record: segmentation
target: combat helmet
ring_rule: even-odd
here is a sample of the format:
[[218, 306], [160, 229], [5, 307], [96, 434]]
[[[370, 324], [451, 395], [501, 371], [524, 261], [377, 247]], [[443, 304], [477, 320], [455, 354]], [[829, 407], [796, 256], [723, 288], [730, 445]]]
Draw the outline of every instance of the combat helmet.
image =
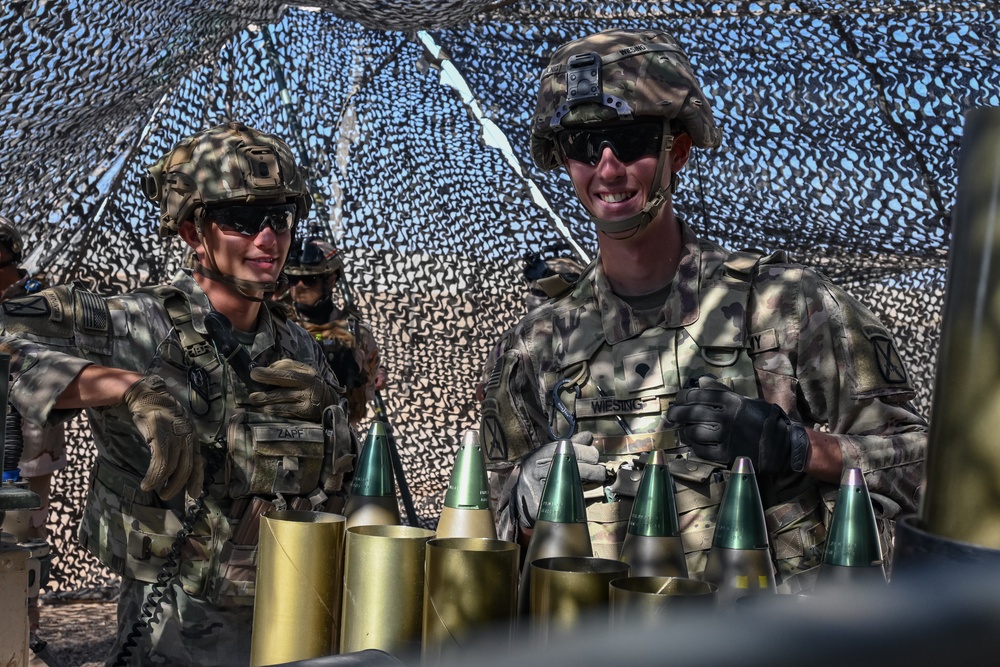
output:
[[[559, 132], [568, 128], [641, 119], [661, 119], [664, 125], [660, 158], [654, 182], [659, 183], [664, 163], [672, 145], [673, 133], [681, 129], [691, 136], [693, 145], [704, 149], [721, 145], [721, 131], [715, 121], [709, 101], [702, 91], [686, 55], [676, 40], [666, 32], [654, 29], [636, 30], [612, 29], [567, 43], [555, 51], [541, 76], [537, 107], [532, 120], [530, 146], [534, 162], [541, 170], [551, 170], [563, 163], [556, 139]], [[662, 188], [650, 193], [645, 222], [651, 220], [664, 202]], [[642, 223], [633, 219], [616, 224], [594, 218], [599, 227], [608, 231], [619, 231]]]
[[18, 263], [22, 260], [23, 254], [23, 240], [21, 235], [10, 219], [0, 215], [0, 244], [6, 245], [13, 255], [13, 259], [12, 263]]
[[253, 129], [240, 122], [228, 122], [197, 133], [179, 143], [148, 168], [148, 173], [142, 181], [145, 195], [160, 206], [159, 235], [164, 238], [176, 234], [182, 222], [191, 219], [201, 231], [205, 208], [223, 203], [249, 203], [281, 197], [297, 205], [297, 221], [306, 217], [311, 201], [305, 181], [297, 166], [290, 147], [277, 136]]
[[537, 252], [530, 252], [524, 257], [523, 276], [527, 285], [526, 306], [532, 311], [548, 299], [557, 297], [568, 292], [584, 273], [586, 267], [572, 256], [569, 244], [562, 243], [548, 246]]
[[286, 274], [297, 276], [328, 276], [330, 286], [334, 283], [343, 275], [344, 265], [342, 257], [338, 249], [328, 242], [316, 237], [308, 237], [293, 245], [288, 257], [284, 270]]

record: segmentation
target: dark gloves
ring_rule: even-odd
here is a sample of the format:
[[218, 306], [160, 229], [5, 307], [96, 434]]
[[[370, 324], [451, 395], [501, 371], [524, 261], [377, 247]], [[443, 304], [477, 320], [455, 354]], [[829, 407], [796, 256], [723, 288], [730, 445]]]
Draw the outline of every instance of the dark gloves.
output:
[[290, 359], [281, 359], [266, 367], [256, 367], [251, 370], [251, 378], [259, 383], [276, 387], [270, 390], [250, 393], [249, 404], [260, 408], [262, 413], [277, 417], [288, 418], [311, 422], [320, 422], [323, 411], [327, 406], [337, 403], [337, 394], [333, 386], [328, 383], [315, 368], [304, 363]]
[[149, 448], [151, 457], [149, 466], [140, 486], [143, 491], [154, 491], [165, 500], [171, 498], [184, 488], [193, 499], [199, 497], [203, 486], [203, 460], [197, 448], [193, 425], [186, 411], [169, 392], [163, 379], [156, 375], [148, 375], [135, 382], [124, 394], [124, 401], [132, 415], [133, 422]]
[[[527, 529], [534, 526], [541, 497], [551, 464], [552, 459], [558, 443], [552, 442], [532, 451], [523, 457], [520, 463], [520, 474], [512, 491], [510, 500], [511, 510], [521, 527]], [[588, 431], [575, 435], [573, 445], [582, 482], [603, 484], [606, 478], [607, 470], [599, 461], [599, 451], [592, 445], [593, 437]]]
[[667, 418], [680, 426], [681, 439], [700, 458], [731, 466], [737, 457], [746, 456], [750, 458], [757, 473], [774, 476], [790, 469], [800, 473], [804, 468], [809, 443], [808, 434], [802, 425], [791, 421], [780, 407], [760, 399], [751, 399], [736, 393], [709, 374], [691, 381], [679, 391], [674, 402], [667, 411]]

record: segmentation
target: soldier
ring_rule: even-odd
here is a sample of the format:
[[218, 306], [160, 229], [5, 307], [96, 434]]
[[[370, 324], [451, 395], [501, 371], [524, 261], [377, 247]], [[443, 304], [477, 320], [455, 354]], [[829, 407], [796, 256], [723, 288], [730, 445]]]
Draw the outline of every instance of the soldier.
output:
[[194, 269], [182, 269], [169, 284], [138, 289], [122, 296], [103, 297], [75, 286], [58, 287], [4, 303], [0, 349], [12, 354], [11, 401], [28, 421], [47, 427], [86, 411], [98, 453], [79, 534], [83, 547], [122, 577], [118, 611], [119, 631], [108, 664], [228, 665], [249, 663], [258, 517], [264, 508], [319, 508], [336, 489], [356, 443], [340, 404], [342, 390], [313, 339], [265, 297], [276, 287], [296, 223], [308, 213], [310, 197], [288, 146], [279, 138], [231, 121], [184, 139], [149, 168], [144, 183], [145, 195], [159, 205], [160, 236], [178, 235], [196, 254]]
[[[562, 295], [578, 280], [584, 268], [574, 257], [567, 255], [559, 255], [543, 260], [543, 254], [569, 250], [568, 244], [558, 244], [544, 248], [541, 252], [532, 252], [525, 256], [522, 272], [526, 287], [525, 304], [528, 311], [533, 310], [549, 299]], [[485, 389], [486, 383], [515, 328], [511, 327], [502, 333], [491, 348], [475, 391], [476, 400], [481, 402], [485, 397]]]
[[342, 310], [333, 300], [334, 289], [344, 277], [344, 264], [339, 252], [333, 245], [315, 237], [305, 238], [294, 246], [285, 269], [289, 284], [288, 296], [292, 303], [295, 321], [320, 341], [332, 368], [346, 388], [350, 422], [356, 425], [366, 417], [368, 404], [374, 399], [375, 391], [384, 389], [387, 383], [387, 369], [381, 364], [379, 351], [370, 325], [362, 320], [349, 304]]
[[674, 213], [672, 197], [692, 147], [719, 147], [722, 135], [685, 55], [673, 37], [659, 30], [612, 30], [567, 43], [555, 52], [543, 74], [531, 131], [531, 155], [542, 170], [564, 167], [596, 227], [599, 254], [570, 292], [528, 314], [516, 329], [489, 382], [482, 410], [482, 440], [494, 467], [507, 479], [498, 520], [501, 534], [523, 540], [530, 532], [555, 440], [572, 436], [575, 442], [596, 555], [616, 558], [629, 517], [631, 488], [614, 473], [644, 451], [663, 448], [671, 458], [689, 573], [696, 577], [704, 570], [726, 471], [740, 454], [752, 458], [765, 507], [773, 557], [784, 591], [808, 589], [821, 558], [826, 531], [822, 493], [836, 489], [844, 466], [862, 468], [884, 529], [898, 513], [915, 510], [926, 441], [926, 423], [909, 404], [914, 394], [890, 333], [868, 310], [814, 270], [790, 262], [784, 253], [730, 252], [699, 236]]
[[[6, 531], [17, 535], [20, 540], [48, 540], [47, 522], [52, 477], [55, 472], [67, 466], [64, 425], [41, 429], [27, 421], [21, 421], [21, 427], [23, 447], [18, 465], [19, 476], [27, 481], [28, 489], [39, 496], [40, 508], [26, 511], [27, 524], [20, 526], [11, 525], [18, 519], [16, 512], [8, 513], [3, 527]], [[43, 275], [32, 275], [20, 266], [23, 256], [23, 239], [11, 221], [0, 215], [0, 304], [10, 299], [37, 293], [47, 286]], [[33, 596], [29, 600], [28, 615], [33, 647], [39, 646], [37, 635], [40, 623], [38, 598]], [[8, 418], [20, 419], [12, 413]]]

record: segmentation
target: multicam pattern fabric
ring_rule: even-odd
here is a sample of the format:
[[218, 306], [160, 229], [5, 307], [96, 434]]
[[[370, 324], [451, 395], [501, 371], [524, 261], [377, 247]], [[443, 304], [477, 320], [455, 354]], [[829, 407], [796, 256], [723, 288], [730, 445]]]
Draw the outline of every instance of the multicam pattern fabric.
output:
[[[300, 317], [294, 320], [319, 341], [330, 365], [337, 373], [338, 379], [345, 385], [345, 393], [348, 403], [348, 416], [352, 424], [357, 424], [367, 416], [368, 406], [375, 398], [375, 384], [381, 363], [379, 350], [371, 326], [366, 322], [347, 316], [341, 311], [335, 309], [330, 321], [322, 324], [314, 323]], [[344, 355], [349, 355], [358, 368], [356, 376], [352, 376], [350, 370], [340, 371], [344, 366]]]
[[[635, 311], [613, 293], [598, 260], [571, 293], [532, 312], [517, 326], [487, 387], [482, 426], [483, 445], [496, 468], [506, 475], [520, 457], [572, 428], [553, 403], [553, 389], [578, 420], [578, 428], [591, 430], [607, 461], [620, 460], [650, 448], [677, 448], [672, 432], [663, 431], [662, 415], [667, 403], [687, 379], [710, 371], [745, 395], [757, 395], [781, 407], [795, 421], [832, 432], [841, 444], [844, 466], [863, 470], [878, 518], [885, 520], [916, 509], [926, 438], [926, 423], [911, 407], [913, 392], [890, 334], [866, 308], [814, 271], [788, 262], [780, 252], [755, 264], [742, 300], [736, 282], [722, 289], [727, 273], [737, 272], [749, 262], [697, 237], [683, 222], [684, 253], [663, 307], [656, 313]], [[823, 493], [835, 487], [800, 473], [787, 472], [774, 479], [759, 479], [780, 574], [786, 578], [819, 564], [825, 539]], [[681, 521], [686, 550], [710, 546], [711, 517], [694, 515], [694, 521]], [[706, 506], [681, 488], [697, 489], [698, 484], [678, 484], [678, 513]], [[714, 477], [708, 475], [699, 493], [704, 501], [717, 493], [707, 488]], [[635, 435], [624, 435], [620, 417]], [[745, 355], [752, 365], [744, 366], [738, 356]]]
[[[152, 635], [144, 634], [131, 649], [128, 665], [160, 665], [172, 667], [180, 665], [250, 665], [250, 652], [253, 609], [246, 607], [220, 608], [187, 594], [179, 585], [172, 584], [165, 591], [163, 610], [160, 620], [153, 626]], [[119, 654], [125, 637], [129, 632], [152, 585], [127, 578], [122, 584], [119, 600], [117, 638], [109, 653], [108, 665]], [[220, 633], [218, 628], [226, 628], [228, 632]]]
[[[22, 424], [23, 449], [19, 464], [20, 476], [26, 478], [48, 475], [67, 466], [67, 460], [65, 450], [65, 429], [61, 424], [55, 427], [42, 429], [25, 420]], [[20, 279], [6, 288], [0, 296], [0, 303], [12, 299], [35, 293], [48, 286], [43, 275], [33, 276], [23, 269], [18, 269]], [[0, 223], [0, 233], [14, 233], [15, 244], [12, 250], [16, 255], [21, 253], [21, 242], [19, 234], [11, 226]]]
[[[169, 286], [143, 289], [121, 296], [103, 297], [68, 286], [51, 289], [3, 304], [3, 334], [0, 349], [12, 355], [12, 403], [29, 421], [49, 427], [71, 418], [79, 411], [54, 408], [57, 399], [84, 367], [95, 364], [162, 376], [170, 392], [190, 413], [211, 481], [205, 501], [205, 509], [181, 550], [181, 567], [175, 588], [182, 588], [204, 608], [224, 605], [247, 606], [253, 602], [254, 544], [233, 544], [239, 517], [236, 495], [255, 470], [246, 470], [245, 421], [254, 414], [247, 402], [250, 393], [235, 368], [222, 365], [213, 347], [207, 343], [204, 321], [212, 306], [189, 271], [180, 271]], [[159, 572], [181, 526], [184, 509], [183, 493], [167, 502], [138, 488], [149, 462], [149, 453], [124, 403], [86, 410], [98, 453], [80, 532], [81, 541], [100, 561], [122, 576], [127, 588], [131, 580], [152, 581]], [[315, 367], [332, 387], [340, 388], [315, 341], [302, 328], [285, 322], [280, 307], [262, 309], [258, 328], [247, 353], [262, 366], [287, 357]], [[186, 327], [164, 306], [178, 295], [187, 299], [190, 322], [200, 341], [184, 340]], [[209, 645], [228, 640], [231, 628], [213, 622], [202, 635], [188, 639]], [[290, 472], [309, 469], [313, 451], [296, 463], [296, 451], [281, 450]], [[335, 443], [320, 445], [323, 467], [332, 471]], [[315, 491], [315, 482], [307, 489], [290, 489], [288, 498], [265, 496], [278, 504]], [[294, 475], [274, 481], [273, 489], [288, 482]], [[276, 440], [267, 444], [280, 448], [288, 442]], [[170, 645], [156, 649], [170, 655]], [[129, 623], [136, 619], [123, 609]], [[179, 658], [170, 664], [202, 664], [182, 662]]]
[[[561, 164], [554, 142], [555, 133], [568, 126], [642, 117], [656, 117], [680, 122], [691, 136], [696, 147], [715, 147], [721, 144], [722, 134], [714, 119], [709, 101], [700, 88], [687, 56], [673, 37], [662, 31], [629, 31], [616, 29], [595, 34], [570, 42], [555, 51], [541, 77], [538, 100], [532, 122], [531, 151], [536, 165], [541, 169], [552, 169]], [[576, 87], [568, 85], [567, 74], [570, 58], [595, 51], [601, 58], [599, 101], [574, 104], [567, 99]], [[622, 112], [625, 104], [629, 111]]]
[[191, 216], [196, 207], [228, 202], [244, 202], [284, 196], [298, 205], [298, 218], [305, 218], [311, 204], [307, 188], [288, 145], [277, 136], [256, 130], [238, 122], [231, 122], [205, 130], [185, 139], [147, 169], [149, 174], [143, 183], [147, 197], [160, 205], [160, 236], [166, 237], [177, 233], [181, 223]]

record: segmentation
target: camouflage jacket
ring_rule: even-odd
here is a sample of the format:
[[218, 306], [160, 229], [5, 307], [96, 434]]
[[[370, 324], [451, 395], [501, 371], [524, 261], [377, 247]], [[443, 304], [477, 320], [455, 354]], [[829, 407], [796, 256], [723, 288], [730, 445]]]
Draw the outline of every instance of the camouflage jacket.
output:
[[[4, 303], [2, 349], [12, 355], [11, 401], [26, 420], [46, 427], [71, 419], [79, 410], [56, 409], [55, 402], [82, 369], [93, 364], [160, 376], [194, 421], [210, 483], [205, 511], [185, 549], [191, 562], [208, 562], [221, 549], [228, 549], [221, 560], [231, 555], [236, 500], [255, 496], [283, 503], [275, 494], [274, 471], [285, 465], [286, 496], [305, 495], [319, 487], [319, 469], [330, 471], [340, 449], [354, 446], [343, 442], [347, 426], [338, 424], [336, 443], [322, 437], [323, 429], [315, 425], [318, 436], [269, 442], [278, 462], [258, 460], [259, 452], [247, 433], [268, 426], [246, 403], [249, 392], [233, 366], [222, 366], [207, 337], [204, 321], [212, 306], [188, 270], [179, 272], [170, 285], [139, 289], [126, 295], [103, 297], [67, 285]], [[113, 570], [148, 582], [157, 573], [183, 515], [183, 493], [167, 502], [137, 488], [149, 464], [149, 452], [125, 404], [86, 409], [98, 455], [80, 536], [86, 547]], [[285, 322], [281, 309], [264, 307], [248, 354], [262, 366], [289, 357], [317, 368], [332, 386], [340, 387], [314, 339], [296, 325]], [[191, 576], [190, 593], [199, 596], [206, 594], [204, 572], [181, 571]], [[272, 485], [262, 489], [255, 471], [271, 470]], [[113, 537], [125, 522], [125, 531], [141, 531], [143, 539], [130, 535]], [[245, 563], [249, 584], [241, 591], [252, 595], [252, 564]], [[181, 317], [168, 311], [167, 303], [180, 304]], [[252, 545], [245, 556], [252, 562]], [[183, 340], [187, 330], [194, 340]]]
[[[742, 299], [722, 302], [737, 291], [711, 291], [731, 267], [733, 254], [695, 236], [682, 222], [684, 252], [663, 306], [657, 313], [635, 311], [612, 291], [598, 257], [571, 292], [532, 311], [518, 324], [489, 380], [482, 412], [482, 439], [493, 468], [502, 471], [528, 452], [552, 440], [552, 431], [565, 434], [567, 423], [555, 408], [551, 392], [564, 379], [580, 389], [592, 406], [597, 398], [626, 399], [645, 395], [638, 388], [658, 385], [660, 411], [626, 418], [636, 434], [656, 432], [665, 404], [688, 378], [720, 369], [705, 365], [713, 352], [725, 358], [730, 350], [745, 352], [751, 362], [748, 383], [733, 386], [744, 395], [756, 395], [778, 405], [795, 421], [832, 432], [840, 443], [844, 466], [862, 469], [879, 517], [891, 518], [902, 512], [915, 512], [926, 441], [926, 423], [909, 404], [914, 394], [891, 336], [870, 311], [815, 271], [788, 262], [781, 253], [751, 263]], [[761, 490], [767, 506], [793, 500], [811, 486], [821, 493], [832, 490], [806, 474], [791, 472]], [[622, 362], [658, 349], [671, 352], [653, 356], [647, 366], [664, 366], [645, 378], [623, 378]], [[623, 433], [619, 422], [611, 416], [586, 422], [586, 429], [595, 434]], [[702, 354], [683, 357], [693, 364], [678, 368], [682, 348], [695, 346]], [[673, 447], [673, 433], [665, 432], [653, 443], [656, 449]]]
[[364, 419], [367, 414], [367, 406], [375, 398], [375, 383], [381, 363], [380, 354], [371, 325], [335, 307], [327, 322], [313, 322], [297, 314], [293, 315], [295, 321], [320, 342], [329, 363], [345, 387], [351, 422], [355, 423]]

